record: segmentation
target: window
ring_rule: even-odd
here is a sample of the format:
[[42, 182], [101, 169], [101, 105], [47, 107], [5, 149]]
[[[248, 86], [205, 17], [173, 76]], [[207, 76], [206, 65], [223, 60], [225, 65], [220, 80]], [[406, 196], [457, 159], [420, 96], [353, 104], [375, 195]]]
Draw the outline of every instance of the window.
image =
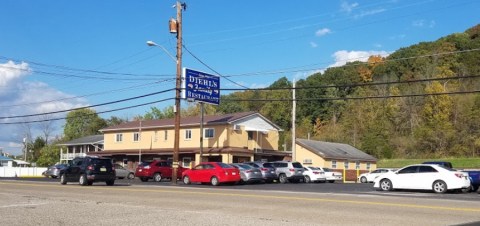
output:
[[248, 139], [249, 140], [253, 140], [253, 131], [247, 131]]
[[135, 132], [133, 135], [133, 140], [134, 142], [138, 142], [140, 139], [140, 133], [139, 132]]
[[349, 163], [350, 162], [346, 161], [344, 163], [344, 169], [349, 169]]
[[312, 164], [312, 159], [304, 159], [303, 162], [305, 164]]
[[336, 160], [332, 160], [332, 168], [335, 169], [337, 168], [337, 161]]
[[367, 163], [367, 170], [370, 170], [371, 168], [371, 163]]
[[360, 169], [360, 162], [358, 160], [356, 163], [356, 169]]
[[166, 129], [164, 132], [164, 139], [165, 141], [168, 140], [168, 132]]
[[438, 172], [437, 170], [430, 166], [420, 166], [419, 169], [419, 173], [427, 173]]
[[398, 174], [416, 173], [417, 172], [417, 168], [419, 167], [416, 166], [412, 166], [405, 168], [399, 171], [398, 170]]
[[187, 168], [189, 168], [191, 163], [191, 158], [189, 157], [184, 157], [182, 161], [182, 167]]
[[116, 134], [115, 142], [116, 141], [117, 142], [122, 142], [123, 138], [123, 134], [119, 133], [121, 134]]
[[214, 138], [214, 129], [212, 128], [206, 128], [208, 129], [204, 129], [204, 138]]
[[190, 130], [185, 130], [185, 140], [191, 140], [192, 136], [192, 131]]

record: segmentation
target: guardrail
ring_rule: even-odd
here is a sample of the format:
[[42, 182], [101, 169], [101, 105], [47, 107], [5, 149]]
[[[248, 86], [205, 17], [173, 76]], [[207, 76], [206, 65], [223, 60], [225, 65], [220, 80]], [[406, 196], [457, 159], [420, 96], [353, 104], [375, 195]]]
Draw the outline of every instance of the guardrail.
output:
[[0, 167], [0, 177], [37, 177], [42, 176], [42, 173], [47, 170], [47, 167]]

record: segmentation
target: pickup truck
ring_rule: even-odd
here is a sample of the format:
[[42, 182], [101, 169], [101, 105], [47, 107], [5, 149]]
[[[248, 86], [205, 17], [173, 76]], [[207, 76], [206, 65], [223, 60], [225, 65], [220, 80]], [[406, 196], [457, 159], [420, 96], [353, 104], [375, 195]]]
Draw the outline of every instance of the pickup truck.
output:
[[[468, 173], [471, 183], [470, 191], [475, 192], [473, 191], [477, 191], [480, 186], [480, 171], [466, 170], [464, 170], [462, 171]], [[430, 162], [425, 162], [422, 164], [435, 164], [443, 166], [447, 168], [452, 168], [453, 170], [453, 166], [451, 162], [441, 161], [428, 161]]]

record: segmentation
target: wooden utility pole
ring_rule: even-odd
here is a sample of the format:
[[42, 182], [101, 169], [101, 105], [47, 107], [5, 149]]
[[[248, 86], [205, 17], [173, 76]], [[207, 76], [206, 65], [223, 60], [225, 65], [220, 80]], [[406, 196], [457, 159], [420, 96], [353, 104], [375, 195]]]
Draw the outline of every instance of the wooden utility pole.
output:
[[296, 161], [296, 93], [295, 84], [296, 82], [294, 78], [292, 83], [293, 87], [292, 92], [292, 115], [292, 126], [291, 130], [292, 134], [292, 161]]
[[174, 143], [173, 158], [173, 162], [172, 183], [177, 185], [177, 180], [178, 176], [177, 173], [179, 162], [179, 148], [180, 126], [180, 107], [181, 89], [182, 57], [182, 11], [185, 5], [177, 1], [176, 5], [177, 11], [176, 27], [177, 31], [177, 61], [176, 85], [175, 108], [175, 128]]

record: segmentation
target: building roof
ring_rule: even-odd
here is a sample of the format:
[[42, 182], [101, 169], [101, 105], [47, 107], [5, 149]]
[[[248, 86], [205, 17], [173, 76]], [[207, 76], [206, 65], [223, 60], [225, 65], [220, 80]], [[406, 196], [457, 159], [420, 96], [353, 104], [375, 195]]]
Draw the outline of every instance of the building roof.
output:
[[104, 135], [102, 134], [98, 135], [95, 135], [87, 136], [76, 139], [59, 144], [57, 145], [62, 146], [83, 145], [96, 144], [103, 144], [104, 140]]
[[[167, 128], [174, 127], [174, 118], [170, 118], [168, 119], [151, 120], [133, 121], [124, 123], [117, 125], [112, 126], [99, 130], [102, 132], [137, 129], [141, 127], [142, 129], [161, 128]], [[253, 112], [244, 112], [236, 113], [221, 115], [208, 115], [204, 116], [204, 126], [218, 125], [225, 124], [231, 124], [237, 121], [253, 115], [260, 117], [266, 121], [279, 130], [282, 130], [276, 125], [267, 119], [259, 113], [251, 111]], [[181, 117], [180, 122], [180, 127], [193, 126], [198, 126], [201, 122], [201, 118], [198, 116], [194, 116], [192, 117]]]
[[352, 146], [347, 144], [327, 142], [310, 140], [302, 139], [296, 139], [296, 143], [301, 146], [319, 155], [324, 158], [329, 159], [343, 159], [351, 161], [358, 161], [356, 160], [365, 161], [369, 161], [376, 162], [377, 160], [376, 158]]
[[0, 161], [13, 161], [13, 159], [5, 156], [0, 156]]

